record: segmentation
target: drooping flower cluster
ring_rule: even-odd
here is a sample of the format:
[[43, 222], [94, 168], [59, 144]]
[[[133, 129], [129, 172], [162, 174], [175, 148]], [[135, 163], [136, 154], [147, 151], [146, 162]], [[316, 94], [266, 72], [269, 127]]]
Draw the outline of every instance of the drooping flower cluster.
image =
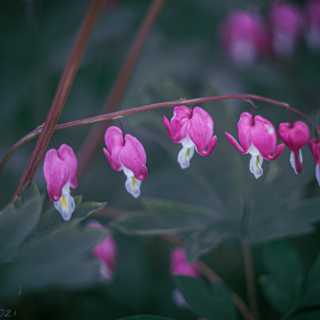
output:
[[[310, 135], [308, 126], [301, 121], [284, 123], [279, 124], [278, 136], [285, 143], [277, 145], [277, 137], [275, 129], [271, 122], [259, 115], [255, 116], [247, 112], [243, 112], [238, 123], [238, 133], [240, 145], [233, 136], [226, 132], [225, 137], [239, 153], [244, 154], [251, 153], [249, 169], [257, 179], [263, 174], [262, 164], [264, 159], [270, 161], [276, 160], [284, 150], [284, 144], [291, 150], [290, 163], [296, 174], [302, 173], [302, 155], [301, 148], [308, 142]], [[182, 148], [179, 153], [177, 159], [182, 169], [188, 168], [195, 149], [202, 156], [209, 156], [217, 144], [217, 137], [213, 136], [214, 128], [214, 123], [210, 115], [204, 110], [198, 107], [189, 108], [185, 106], [174, 107], [172, 121], [163, 116], [163, 121], [172, 142], [182, 144]], [[124, 135], [123, 130], [113, 126], [108, 128], [105, 134], [105, 142], [106, 146], [103, 150], [112, 168], [118, 171], [122, 170], [127, 177], [125, 184], [127, 191], [135, 198], [139, 197], [141, 183], [146, 179], [148, 172], [146, 166], [146, 153], [140, 141], [136, 138], [129, 134]], [[77, 188], [76, 174], [77, 170], [77, 160], [71, 147], [64, 144], [58, 150], [50, 149], [45, 156], [44, 167], [44, 173], [50, 198], [64, 220], [69, 221], [75, 208], [75, 202], [70, 193], [70, 187]], [[320, 186], [320, 143], [317, 136], [308, 143], [316, 164], [316, 177]]]
[[320, 52], [320, 0], [309, 0], [303, 10], [293, 3], [288, 1], [275, 1], [270, 9], [269, 14], [268, 24], [265, 23], [262, 17], [257, 11], [253, 12], [249, 11], [238, 11], [230, 12], [226, 20], [221, 23], [220, 30], [221, 39], [231, 59], [239, 66], [245, 67], [254, 63], [258, 57], [266, 56], [269, 53], [274, 53], [277, 57], [286, 59], [292, 57], [300, 39], [305, 37], [307, 44], [311, 51], [316, 51]]

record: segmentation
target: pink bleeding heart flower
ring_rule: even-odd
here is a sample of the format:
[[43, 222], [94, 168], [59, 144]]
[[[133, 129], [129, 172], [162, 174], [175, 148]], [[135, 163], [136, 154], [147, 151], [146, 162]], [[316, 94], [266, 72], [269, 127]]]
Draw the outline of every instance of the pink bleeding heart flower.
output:
[[320, 0], [309, 0], [306, 5], [307, 16], [306, 18], [307, 26], [307, 30], [306, 35], [307, 43], [311, 50], [316, 51], [320, 51]]
[[184, 106], [174, 107], [173, 117], [170, 122], [164, 115], [163, 121], [172, 142], [181, 143], [183, 147], [178, 155], [178, 161], [182, 169], [188, 168], [190, 164], [190, 161], [194, 154], [194, 148], [201, 156], [206, 156], [210, 154], [216, 146], [217, 138], [216, 136], [212, 137], [214, 130], [214, 123], [210, 115], [204, 110], [198, 107], [196, 107], [192, 110]]
[[[170, 258], [170, 273], [174, 275], [183, 275], [193, 277], [199, 277], [199, 273], [194, 262], [190, 264], [187, 261], [184, 249], [180, 247], [176, 247], [171, 251]], [[182, 309], [188, 309], [189, 306], [179, 289], [175, 288], [172, 293], [172, 298], [176, 305]]]
[[47, 189], [51, 201], [54, 201], [54, 205], [61, 215], [64, 220], [66, 221], [70, 220], [75, 208], [75, 202], [73, 198], [70, 194], [70, 187], [76, 188], [78, 184], [76, 175], [78, 166], [77, 160], [72, 148], [66, 144], [62, 144], [58, 150], [54, 149], [50, 149], [46, 154], [44, 161], [44, 167], [43, 167], [45, 179], [47, 183]]
[[121, 130], [118, 127], [112, 126], [107, 129], [105, 136], [105, 143], [107, 148], [103, 149], [104, 153], [113, 169], [119, 171], [123, 170], [123, 171], [127, 178], [125, 185], [127, 191], [135, 198], [139, 197], [141, 193], [140, 190], [141, 182], [145, 180], [148, 172], [146, 166], [146, 153], [143, 146], [138, 139], [129, 134], [123, 135]]
[[309, 127], [305, 123], [298, 121], [292, 125], [292, 127], [290, 123], [280, 123], [278, 131], [278, 135], [280, 138], [286, 145], [291, 152], [290, 159], [290, 163], [294, 170], [296, 174], [302, 173], [302, 161], [303, 161], [301, 149], [308, 141], [310, 137]]
[[249, 165], [250, 171], [254, 174], [255, 178], [259, 178], [263, 173], [262, 165], [263, 159], [271, 161], [277, 159], [284, 149], [284, 145], [280, 144], [276, 148], [277, 138], [275, 130], [271, 122], [260, 116], [254, 116], [254, 124], [252, 115], [247, 112], [241, 114], [238, 124], [238, 133], [241, 146], [239, 145], [235, 138], [228, 133], [225, 133], [227, 139], [236, 149], [236, 150], [242, 154], [250, 153], [252, 157]]
[[[96, 246], [91, 253], [95, 256], [100, 260], [100, 265], [99, 272], [101, 281], [109, 283], [113, 280], [116, 268], [118, 252], [118, 247], [110, 232], [108, 232], [107, 236], [99, 243]], [[98, 222], [93, 220], [88, 223], [88, 227], [93, 228], [102, 229], [106, 229]]]
[[279, 3], [275, 3], [271, 10], [270, 17], [270, 21], [272, 37], [272, 46], [275, 53], [277, 55], [281, 58], [287, 58], [292, 56], [298, 40], [302, 32], [303, 28], [303, 22], [302, 15], [298, 7], [291, 3], [287, 2], [283, 2]]
[[317, 142], [315, 138], [312, 138], [308, 143], [310, 149], [314, 157], [314, 159], [316, 163], [316, 168], [315, 172], [317, 181], [318, 181], [320, 187], [320, 142]]
[[226, 21], [221, 24], [220, 29], [221, 38], [231, 59], [239, 66], [247, 67], [253, 64], [259, 56], [266, 54], [269, 50], [269, 43], [266, 28], [262, 18], [259, 14], [246, 11], [239, 11], [235, 12], [231, 12]]

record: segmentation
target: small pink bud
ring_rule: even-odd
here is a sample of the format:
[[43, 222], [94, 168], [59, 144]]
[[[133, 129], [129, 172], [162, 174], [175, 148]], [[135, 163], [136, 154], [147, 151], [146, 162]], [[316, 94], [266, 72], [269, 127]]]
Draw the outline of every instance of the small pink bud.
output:
[[316, 51], [320, 51], [320, 0], [309, 0], [306, 5], [307, 17], [306, 16], [307, 28], [307, 33], [306, 35], [307, 43], [311, 50]]
[[238, 65], [243, 66], [248, 66], [254, 63], [259, 56], [269, 52], [269, 47], [266, 29], [263, 20], [259, 14], [246, 11], [239, 11], [237, 12], [231, 12], [225, 22], [221, 25], [220, 30], [221, 38], [231, 59]]
[[172, 250], [170, 257], [170, 271], [172, 274], [179, 275], [185, 275], [193, 277], [199, 277], [199, 273], [196, 267], [195, 263], [193, 263], [189, 264], [187, 261], [184, 249], [179, 247], [176, 247], [176, 248]]
[[315, 172], [317, 181], [318, 181], [320, 187], [320, 142], [316, 142], [316, 141], [315, 137], [308, 142], [308, 144], [310, 149], [314, 157], [314, 159], [316, 163], [316, 170]]
[[178, 161], [182, 169], [188, 168], [190, 164], [190, 161], [193, 156], [195, 147], [198, 153], [203, 156], [209, 155], [213, 150], [217, 141], [216, 135], [212, 137], [214, 130], [214, 123], [210, 115], [204, 110], [198, 107], [196, 107], [192, 110], [184, 106], [174, 107], [174, 114], [170, 122], [164, 115], [163, 121], [172, 142], [181, 143], [183, 147], [178, 155]]
[[238, 133], [241, 146], [239, 145], [235, 138], [228, 133], [225, 133], [227, 139], [236, 149], [239, 153], [244, 154], [250, 153], [252, 157], [249, 165], [250, 171], [254, 174], [255, 178], [259, 178], [264, 173], [261, 166], [264, 159], [272, 161], [278, 158], [284, 149], [284, 145], [280, 144], [276, 148], [277, 138], [273, 124], [261, 116], [254, 116], [254, 125], [252, 122], [252, 115], [247, 112], [241, 114], [238, 124]]
[[[118, 251], [117, 245], [110, 233], [93, 249], [93, 255], [99, 259], [101, 263], [99, 272], [101, 281], [109, 282], [110, 283], [113, 279], [116, 268], [117, 259]], [[99, 228], [104, 229], [97, 221], [93, 220], [88, 223], [88, 227], [95, 228]]]
[[147, 176], [146, 159], [146, 153], [143, 146], [136, 138], [129, 134], [126, 134], [123, 141], [122, 131], [118, 128], [114, 126], [110, 126], [105, 133], [105, 142], [107, 149], [105, 147], [103, 150], [110, 164], [113, 169], [119, 171], [123, 170], [127, 178], [125, 185], [128, 192], [136, 198], [140, 196], [140, 190], [141, 182], [145, 180]]
[[44, 161], [44, 167], [43, 167], [45, 179], [47, 183], [47, 188], [50, 199], [53, 201], [56, 208], [60, 213], [63, 219], [66, 221], [70, 220], [75, 208], [75, 204], [74, 200], [70, 194], [70, 186], [76, 188], [78, 184], [76, 175], [78, 166], [77, 160], [72, 148], [66, 144], [62, 144], [58, 151], [55, 149], [50, 149], [46, 154]]
[[279, 138], [287, 145], [288, 149], [292, 151], [290, 157], [290, 162], [295, 172], [298, 174], [302, 172], [302, 153], [300, 149], [308, 142], [310, 135], [309, 129], [307, 125], [300, 121], [296, 121], [291, 128], [289, 123], [282, 123], [279, 125], [278, 134]]
[[270, 20], [272, 36], [272, 46], [274, 51], [279, 57], [283, 58], [287, 58], [293, 55], [294, 50], [296, 46], [297, 41], [300, 36], [302, 32], [303, 26], [303, 22], [302, 15], [298, 7], [293, 4], [289, 2], [282, 2], [280, 3], [275, 3], [271, 10], [270, 16]]

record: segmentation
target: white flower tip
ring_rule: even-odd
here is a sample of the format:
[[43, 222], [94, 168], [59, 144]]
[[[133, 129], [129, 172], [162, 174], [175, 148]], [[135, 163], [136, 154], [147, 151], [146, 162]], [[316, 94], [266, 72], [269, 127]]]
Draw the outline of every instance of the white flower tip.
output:
[[75, 202], [73, 198], [70, 194], [64, 194], [66, 195], [62, 195], [60, 199], [58, 201], [54, 202], [54, 205], [57, 210], [61, 215], [64, 221], [68, 221], [71, 219], [72, 215], [75, 210], [76, 207]]
[[189, 167], [190, 165], [190, 161], [194, 154], [194, 147], [188, 148], [184, 146], [180, 151], [178, 155], [178, 156], [177, 160], [180, 165], [181, 169], [185, 169]]
[[139, 197], [141, 193], [140, 189], [142, 181], [141, 181], [137, 179], [133, 176], [127, 176], [127, 179], [125, 183], [126, 190], [135, 198], [137, 198]]
[[262, 156], [260, 154], [258, 155], [252, 155], [249, 166], [250, 172], [254, 174], [255, 178], [257, 179], [263, 175], [263, 170], [261, 166], [262, 166], [263, 160]]
[[319, 184], [320, 187], [320, 164], [317, 164], [316, 167], [316, 178]]
[[182, 309], [189, 309], [189, 305], [183, 296], [179, 289], [175, 288], [172, 293], [172, 299], [177, 306]]
[[[296, 169], [296, 165], [294, 153], [291, 150], [290, 157], [290, 163], [292, 167], [293, 168], [295, 173], [298, 174], [297, 170]], [[301, 149], [299, 149], [299, 154], [300, 162], [302, 163], [303, 161]]]

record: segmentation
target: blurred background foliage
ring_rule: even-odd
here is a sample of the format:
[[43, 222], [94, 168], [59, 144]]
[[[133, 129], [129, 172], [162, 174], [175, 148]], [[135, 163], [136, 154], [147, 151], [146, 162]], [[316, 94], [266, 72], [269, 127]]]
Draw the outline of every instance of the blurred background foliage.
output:
[[[277, 224], [278, 214], [291, 210], [291, 205], [302, 200], [319, 197], [320, 191], [314, 176], [315, 164], [307, 146], [303, 147], [304, 169], [300, 176], [296, 176], [289, 164], [288, 150], [275, 162], [263, 162], [264, 174], [257, 182], [248, 170], [249, 156], [240, 156], [228, 143], [224, 136], [225, 130], [237, 137], [236, 123], [241, 112], [248, 111], [248, 105], [238, 100], [203, 104], [213, 118], [218, 139], [217, 147], [209, 157], [194, 155], [189, 169], [182, 171], [175, 159], [181, 146], [171, 143], [162, 123], [162, 115], [172, 118], [172, 109], [165, 109], [123, 117], [125, 131], [137, 137], [145, 147], [149, 174], [141, 189], [142, 195], [206, 207], [223, 213], [239, 229], [242, 225], [248, 229], [244, 231], [253, 245], [253, 257], [259, 282], [258, 297], [263, 318], [278, 319], [283, 312], [276, 302], [270, 301], [261, 288], [266, 286], [266, 272], [272, 273], [273, 267], [264, 263], [264, 253], [278, 255], [277, 248], [266, 249], [268, 240], [291, 239], [284, 242], [300, 256], [302, 266], [297, 268], [302, 277], [306, 276], [320, 250], [320, 234], [312, 223], [319, 218], [318, 207], [300, 209], [297, 219], [286, 218]], [[230, 93], [250, 93], [285, 102], [316, 119], [320, 99], [320, 55], [309, 51], [303, 40], [299, 43], [292, 58], [283, 61], [271, 55], [260, 59], [248, 69], [237, 68], [228, 58], [219, 41], [218, 27], [230, 10], [259, 9], [266, 19], [271, 2], [267, 0], [196, 0], [168, 0], [149, 36], [119, 109], [126, 109], [147, 104], [178, 99]], [[0, 86], [0, 155], [1, 159], [16, 141], [44, 122], [87, 5], [87, 1], [19, 0], [1, 0], [0, 5], [0, 67], [1, 71]], [[156, 236], [144, 237], [123, 234], [115, 229], [114, 234], [119, 247], [118, 266], [115, 281], [110, 285], [103, 285], [94, 280], [79, 289], [53, 286], [35, 289], [8, 304], [13, 309], [17, 309], [21, 319], [116, 319], [121, 317], [148, 313], [178, 319], [195, 319], [196, 315], [191, 311], [179, 309], [170, 298], [174, 285], [168, 271], [169, 265], [168, 256], [172, 246]], [[91, 38], [60, 119], [59, 123], [75, 120], [99, 114], [135, 34], [150, 3], [145, 0], [119, 0], [104, 9]], [[144, 208], [145, 201], [135, 200], [124, 188], [125, 176], [111, 168], [104, 155], [101, 147], [74, 193], [83, 195], [85, 201], [108, 202], [108, 207], [137, 212]], [[204, 256], [204, 260], [235, 290], [246, 300], [246, 292], [242, 256], [238, 238], [231, 236]], [[0, 182], [0, 210], [7, 205], [27, 164], [36, 139], [17, 151], [9, 161]], [[77, 152], [90, 129], [90, 125], [53, 133], [58, 146], [65, 142]], [[288, 121], [286, 111], [271, 105], [258, 103], [256, 112], [269, 119], [277, 129], [279, 123]], [[41, 164], [34, 179], [42, 195], [47, 193]], [[211, 248], [210, 244], [203, 244], [201, 249], [189, 248], [189, 259]], [[180, 231], [190, 248], [197, 234], [192, 235], [184, 229]], [[254, 217], [243, 223], [242, 210], [254, 212]], [[45, 208], [51, 206], [46, 194]], [[283, 271], [292, 266], [282, 263]], [[110, 219], [101, 217], [100, 221], [107, 223]], [[292, 1], [302, 6], [305, 1]], [[320, 303], [316, 298], [312, 306]]]

